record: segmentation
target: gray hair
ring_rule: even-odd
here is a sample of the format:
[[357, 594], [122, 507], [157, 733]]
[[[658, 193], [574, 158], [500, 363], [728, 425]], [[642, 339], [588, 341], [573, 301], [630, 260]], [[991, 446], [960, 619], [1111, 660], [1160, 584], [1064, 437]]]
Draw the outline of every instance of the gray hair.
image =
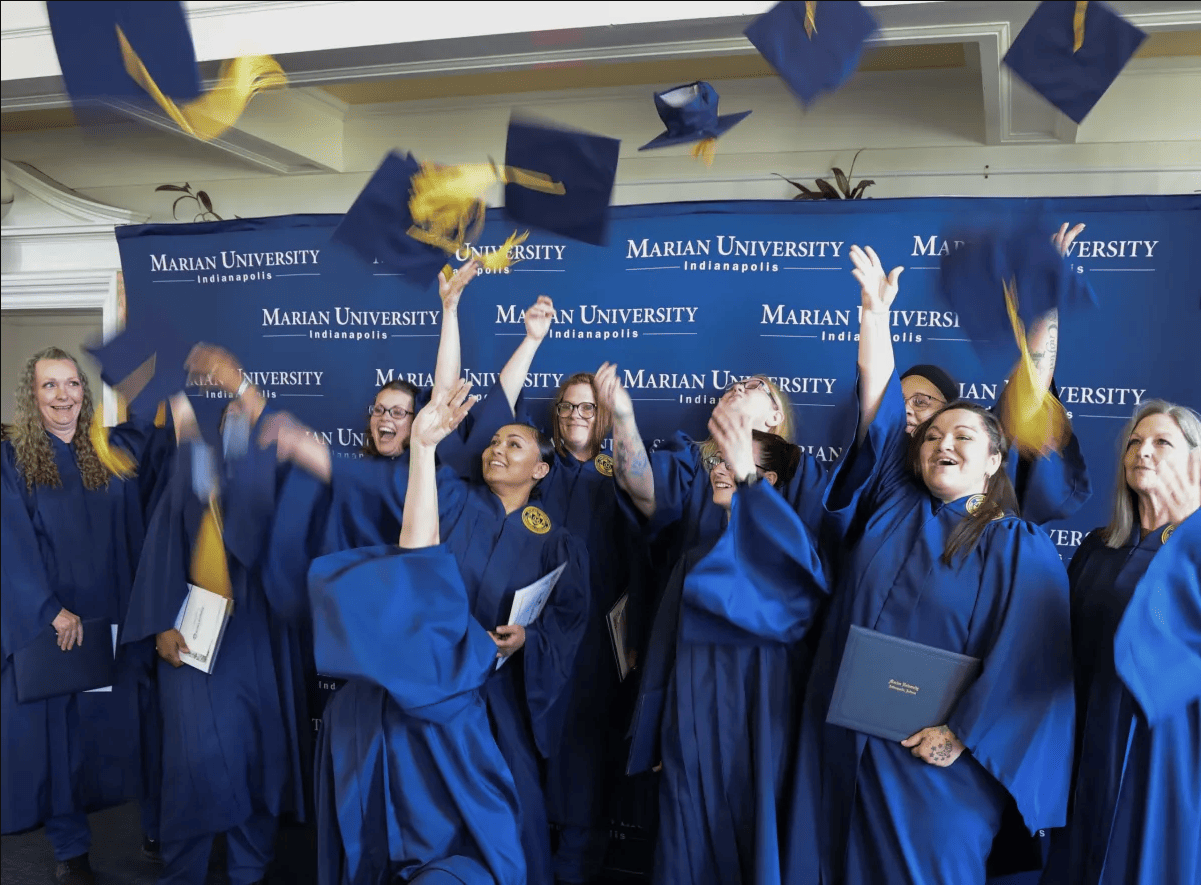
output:
[[1138, 499], [1127, 483], [1123, 465], [1126, 449], [1131, 436], [1140, 422], [1150, 416], [1161, 414], [1171, 417], [1176, 423], [1189, 446], [1191, 457], [1198, 457], [1198, 448], [1201, 444], [1201, 417], [1190, 408], [1158, 399], [1152, 399], [1143, 404], [1133, 415], [1123, 428], [1118, 438], [1118, 462], [1112, 515], [1109, 524], [1099, 531], [1106, 545], [1112, 548], [1120, 548], [1128, 542], [1137, 517]]

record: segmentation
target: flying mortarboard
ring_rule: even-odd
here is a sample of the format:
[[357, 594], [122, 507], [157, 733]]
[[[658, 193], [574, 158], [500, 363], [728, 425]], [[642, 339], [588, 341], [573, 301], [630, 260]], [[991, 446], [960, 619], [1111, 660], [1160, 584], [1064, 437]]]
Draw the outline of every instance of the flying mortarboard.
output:
[[47, 7], [55, 45], [67, 93], [76, 101], [112, 99], [141, 99], [149, 95], [184, 132], [203, 140], [212, 140], [234, 124], [253, 97], [262, 91], [284, 85], [287, 78], [279, 64], [269, 56], [246, 56], [224, 62], [215, 87], [202, 95], [195, 51], [181, 2], [114, 0], [90, 0], [86, 3], [48, 0]]
[[772, 66], [792, 92], [807, 106], [822, 93], [836, 90], [848, 80], [857, 68], [866, 41], [877, 29], [877, 22], [862, 4], [853, 0], [834, 2], [802, 2], [798, 0], [784, 0], [753, 22], [743, 33]]
[[1113, 82], [1146, 37], [1145, 33], [1125, 20], [1104, 3], [1052, 0], [1040, 4], [1014, 40], [1003, 60], [1015, 74], [1077, 124], [1081, 123]]
[[654, 103], [659, 116], [667, 130], [638, 149], [641, 150], [655, 149], [680, 144], [697, 143], [692, 156], [701, 157], [707, 164], [712, 165], [716, 139], [750, 114], [750, 110], [718, 116], [718, 93], [708, 82], [699, 81], [654, 94]]
[[128, 321], [125, 329], [101, 345], [85, 348], [100, 365], [102, 380], [127, 399], [130, 413], [137, 415], [153, 415], [160, 404], [186, 388], [187, 372], [184, 366], [194, 342], [184, 339], [170, 322], [159, 316], [146, 314]]
[[615, 181], [620, 147], [618, 139], [561, 127], [514, 115], [509, 124], [505, 159], [508, 167], [538, 171], [563, 184], [564, 194], [555, 194], [530, 189], [511, 183], [505, 186], [505, 214], [517, 222], [546, 230], [564, 237], [596, 245], [605, 244], [611, 197]]

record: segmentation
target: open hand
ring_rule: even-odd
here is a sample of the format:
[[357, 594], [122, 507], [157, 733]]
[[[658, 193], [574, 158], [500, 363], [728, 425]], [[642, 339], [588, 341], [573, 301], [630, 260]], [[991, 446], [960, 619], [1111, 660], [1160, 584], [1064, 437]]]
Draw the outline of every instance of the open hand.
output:
[[456, 310], [463, 291], [468, 284], [479, 273], [479, 262], [474, 258], [459, 267], [448, 280], [441, 271], [438, 275], [439, 293], [444, 311], [451, 311]]
[[489, 631], [490, 636], [496, 644], [498, 649], [498, 657], [507, 657], [513, 654], [524, 646], [526, 638], [525, 628], [519, 625], [504, 625], [498, 627], [493, 631]]
[[433, 448], [459, 425], [477, 401], [469, 396], [473, 385], [461, 379], [447, 391], [435, 391], [429, 403], [418, 412], [413, 421], [409, 444]]
[[190, 651], [182, 634], [176, 629], [172, 628], [157, 635], [156, 640], [156, 650], [160, 657], [176, 668], [180, 667], [183, 663], [180, 657], [181, 652], [186, 653]]
[[1069, 229], [1068, 223], [1064, 222], [1061, 226], [1058, 232], [1052, 235], [1052, 241], [1062, 256], [1066, 256], [1076, 238], [1085, 228], [1085, 223], [1080, 223]]
[[756, 470], [753, 449], [752, 429], [750, 416], [732, 407], [731, 403], [723, 399], [714, 409], [708, 424], [709, 429], [735, 479], [739, 481], [756, 474]]
[[526, 309], [525, 314], [526, 338], [536, 341], [542, 341], [549, 331], [550, 326], [555, 316], [554, 306], [551, 298], [545, 295], [540, 295], [534, 305]]
[[65, 651], [69, 651], [76, 645], [82, 645], [83, 639], [83, 628], [81, 619], [76, 615], [63, 607], [52, 621], [52, 626], [56, 632], [58, 646]]
[[862, 309], [879, 314], [889, 309], [899, 290], [899, 277], [905, 268], [899, 266], [894, 268], [886, 275], [880, 260], [870, 245], [863, 249], [854, 244], [848, 254], [855, 268], [851, 275], [859, 282], [861, 289]]
[[1167, 510], [1172, 523], [1178, 525], [1201, 507], [1201, 453], [1194, 449], [1187, 458], [1183, 469], [1167, 459], [1162, 459], [1158, 467], [1160, 482], [1167, 499]]
[[617, 365], [605, 361], [595, 374], [595, 384], [598, 401], [598, 405], [603, 405], [617, 419], [627, 419], [633, 416], [633, 405], [628, 393], [624, 388], [617, 374]]
[[932, 765], [940, 767], [948, 767], [957, 760], [965, 749], [965, 745], [956, 737], [946, 725], [940, 725], [923, 729], [900, 743], [903, 747], [910, 748], [913, 755]]

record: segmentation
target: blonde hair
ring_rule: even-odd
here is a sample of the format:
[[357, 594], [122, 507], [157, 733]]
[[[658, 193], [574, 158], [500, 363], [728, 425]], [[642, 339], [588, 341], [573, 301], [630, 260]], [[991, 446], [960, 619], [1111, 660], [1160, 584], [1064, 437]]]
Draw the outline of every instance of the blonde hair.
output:
[[49, 347], [37, 353], [28, 360], [15, 390], [15, 417], [8, 434], [14, 451], [16, 465], [30, 491], [36, 484], [54, 488], [62, 485], [51, 444], [43, 424], [34, 388], [37, 363], [42, 360], [60, 360], [73, 362], [82, 387], [83, 397], [75, 433], [71, 444], [85, 488], [94, 490], [107, 487], [111, 473], [102, 465], [87, 432], [94, 415], [94, 405], [87, 376], [73, 356], [56, 347]]
[[1201, 417], [1190, 408], [1154, 398], [1142, 405], [1125, 425], [1118, 439], [1118, 465], [1113, 507], [1110, 522], [1098, 532], [1107, 546], [1115, 549], [1123, 547], [1129, 540], [1138, 512], [1138, 499], [1127, 483], [1123, 465], [1126, 449], [1131, 436], [1141, 421], [1150, 416], [1161, 414], [1171, 417], [1176, 423], [1189, 446], [1189, 458], [1201, 457], [1198, 448], [1201, 444]]
[[[745, 380], [752, 378], [761, 380], [770, 392], [771, 397], [782, 417], [779, 424], [764, 431], [779, 437], [786, 442], [795, 444], [795, 422], [791, 404], [783, 395], [778, 386], [767, 375], [757, 374]], [[718, 446], [711, 436], [701, 443], [701, 454], [702, 460], [718, 452]]]

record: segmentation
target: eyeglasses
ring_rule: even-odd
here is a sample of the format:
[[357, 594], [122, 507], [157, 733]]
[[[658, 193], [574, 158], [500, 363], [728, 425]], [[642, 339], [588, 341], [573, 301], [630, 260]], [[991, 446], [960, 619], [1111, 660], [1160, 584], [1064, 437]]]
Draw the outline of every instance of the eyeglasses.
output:
[[928, 408], [933, 404], [946, 404], [945, 400], [933, 397], [923, 393], [917, 393], [905, 399], [905, 402], [909, 405], [916, 411], [924, 410]]
[[743, 380], [733, 381], [729, 383], [723, 391], [723, 396], [728, 393], [736, 389], [741, 389], [748, 392], [761, 388], [769, 397], [774, 405], [778, 408], [779, 406], [775, 396], [765, 379], [753, 377]]
[[576, 403], [572, 403], [565, 401], [561, 401], [555, 405], [555, 412], [557, 416], [565, 418], [570, 416], [578, 409], [579, 413], [582, 418], [590, 418], [596, 415], [596, 404], [590, 402]]
[[[702, 464], [707, 472], [711, 472], [719, 465], [725, 465], [729, 471], [733, 469], [724, 459], [722, 455], [718, 454], [714, 454], [708, 456], [703, 459]], [[755, 464], [756, 468], [765, 473], [768, 471], [761, 465]]]
[[368, 407], [368, 416], [380, 418], [387, 414], [395, 420], [400, 420], [415, 413], [411, 410], [407, 410], [401, 407], [397, 406], [389, 408], [385, 408], [379, 405], [373, 405]]

